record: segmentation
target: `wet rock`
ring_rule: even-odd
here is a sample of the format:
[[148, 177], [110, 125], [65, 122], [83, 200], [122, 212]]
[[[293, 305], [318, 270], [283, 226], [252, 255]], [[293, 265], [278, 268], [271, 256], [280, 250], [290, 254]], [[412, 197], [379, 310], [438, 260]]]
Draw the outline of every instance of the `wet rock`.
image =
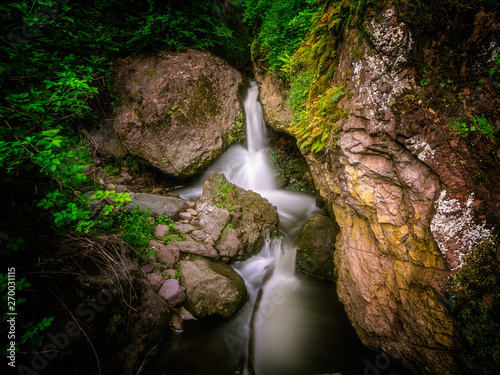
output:
[[175, 220], [178, 219], [180, 213], [188, 208], [186, 201], [178, 198], [169, 197], [150, 194], [142, 193], [132, 194], [131, 199], [124, 208], [125, 210], [130, 211], [134, 210], [138, 208], [143, 211], [149, 210], [153, 216], [158, 216], [162, 215]]
[[244, 127], [243, 106], [241, 100], [241, 94], [245, 81], [242, 75], [221, 59], [207, 52], [189, 49], [184, 52], [165, 52], [160, 55], [144, 56], [132, 56], [116, 60], [114, 74], [114, 93], [119, 100], [114, 123], [114, 129], [130, 153], [139, 157], [161, 171], [169, 175], [186, 177], [197, 173], [227, 149], [231, 143], [242, 139]]
[[171, 307], [176, 307], [183, 303], [186, 299], [185, 288], [181, 286], [177, 279], [167, 279], [161, 287], [159, 291], [159, 295], [164, 298]]
[[184, 328], [184, 321], [180, 315], [181, 314], [176, 313], [172, 315], [170, 321], [170, 325], [171, 329], [178, 333], [183, 332]]
[[307, 220], [300, 232], [299, 236], [297, 252], [297, 269], [307, 274], [322, 278], [333, 280], [334, 272], [334, 254], [336, 237], [340, 232], [339, 226], [330, 217], [318, 215]]
[[223, 174], [213, 174], [204, 182], [203, 194], [197, 202], [197, 209], [200, 219], [200, 224], [210, 236], [211, 240], [215, 241], [215, 247], [218, 251], [220, 256], [228, 260], [244, 260], [255, 254], [262, 248], [264, 241], [276, 227], [278, 220], [276, 208], [265, 199], [257, 193], [245, 190], [228, 182]]
[[[344, 84], [347, 95], [338, 104], [348, 115], [340, 121], [342, 132], [329, 134], [338, 136], [337, 147], [332, 147], [320, 155], [301, 149], [309, 164], [315, 184], [326, 201], [341, 229], [336, 246], [334, 261], [337, 275], [337, 293], [358, 335], [364, 344], [374, 349], [388, 351], [415, 373], [460, 374], [455, 355], [460, 341], [456, 322], [450, 312], [446, 297], [447, 281], [452, 268], [459, 265], [460, 253], [485, 237], [484, 225], [476, 222], [470, 210], [477, 210], [481, 202], [470, 191], [481, 191], [482, 200], [488, 205], [483, 211], [491, 224], [498, 224], [498, 182], [474, 184], [472, 177], [478, 173], [474, 166], [487, 159], [491, 161], [490, 168], [497, 165], [477, 145], [472, 151], [446, 129], [450, 110], [439, 111], [434, 103], [423, 102], [423, 89], [417, 85], [414, 69], [406, 67], [406, 59], [415, 47], [415, 41], [395, 8], [389, 8], [365, 20], [368, 41], [356, 30], [349, 31], [336, 50], [338, 61], [332, 84], [336, 88]], [[435, 61], [438, 55], [426, 47], [424, 55]], [[467, 159], [467, 167], [462, 168], [457, 161]], [[266, 90], [261, 90], [261, 99], [265, 103]], [[483, 155], [474, 160], [471, 155]], [[354, 45], [358, 53], [352, 54]]]
[[188, 241], [182, 241], [175, 244], [181, 252], [193, 255], [201, 256], [213, 259], [219, 259], [219, 255], [216, 249], [209, 245], [196, 242]]
[[244, 281], [231, 267], [226, 264], [203, 259], [198, 259], [191, 261], [182, 261], [179, 268], [183, 276], [183, 285], [185, 286], [187, 295], [186, 306], [189, 311], [198, 319], [207, 316], [216, 315], [227, 319], [237, 313], [248, 299], [248, 295], [246, 289]]

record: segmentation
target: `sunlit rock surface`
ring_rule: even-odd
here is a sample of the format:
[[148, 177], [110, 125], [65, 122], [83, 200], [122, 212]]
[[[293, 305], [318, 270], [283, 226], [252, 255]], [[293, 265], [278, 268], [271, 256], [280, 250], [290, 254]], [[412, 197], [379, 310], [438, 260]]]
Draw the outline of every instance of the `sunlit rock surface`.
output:
[[[475, 159], [464, 143], [444, 132], [437, 113], [417, 101], [409, 106], [406, 101], [418, 96], [419, 88], [415, 81], [416, 71], [405, 62], [415, 44], [408, 26], [403, 23], [394, 9], [387, 9], [371, 20], [367, 19], [367, 34], [362, 37], [356, 29], [349, 32], [337, 50], [340, 60], [334, 76], [334, 87], [345, 83], [348, 94], [338, 104], [349, 113], [343, 121], [337, 147], [333, 147], [325, 154], [313, 154], [303, 149], [320, 194], [329, 201], [341, 230], [336, 246], [335, 261], [338, 294], [354, 327], [364, 344], [372, 348], [389, 352], [415, 373], [460, 374], [453, 355], [459, 344], [457, 326], [450, 313], [446, 296], [447, 278], [460, 267], [462, 255], [489, 236], [492, 223], [497, 222], [498, 188], [493, 178], [483, 179], [480, 185], [473, 182], [478, 169], [462, 167]], [[260, 79], [262, 103], [272, 103], [279, 89], [264, 89], [269, 82]], [[491, 203], [479, 221], [472, 211], [491, 198]], [[263, 105], [267, 120], [272, 125], [277, 122], [269, 119], [280, 109], [278, 104], [272, 110]], [[482, 199], [477, 199], [472, 191], [480, 191]], [[462, 166], [456, 166], [456, 160], [462, 160]]]

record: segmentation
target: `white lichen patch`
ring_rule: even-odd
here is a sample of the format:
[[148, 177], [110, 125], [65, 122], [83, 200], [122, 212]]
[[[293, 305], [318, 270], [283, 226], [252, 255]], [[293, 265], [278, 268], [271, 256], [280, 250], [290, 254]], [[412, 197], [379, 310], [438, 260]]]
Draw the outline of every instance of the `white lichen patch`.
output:
[[359, 86], [360, 74], [362, 68], [362, 64], [363, 65], [361, 61], [359, 61], [352, 64], [354, 68], [353, 73], [353, 79], [355, 82], [355, 87], [357, 87]]
[[410, 31], [404, 23], [392, 22], [396, 11], [392, 9], [388, 9], [383, 15], [382, 20], [372, 21], [369, 32], [371, 41], [375, 48], [375, 53], [365, 56], [364, 62], [353, 62], [353, 78], [355, 82], [355, 87], [359, 89], [359, 94], [355, 100], [355, 109], [362, 111], [362, 116], [370, 120], [375, 118], [368, 109], [375, 109], [379, 117], [384, 117], [384, 112], [388, 110], [394, 98], [403, 92], [404, 88], [411, 88], [414, 79], [408, 75], [400, 75], [407, 52], [411, 50], [413, 43]]
[[463, 257], [469, 253], [471, 249], [477, 246], [491, 236], [492, 230], [487, 228], [485, 222], [478, 224], [474, 219], [472, 213], [472, 209], [474, 201], [474, 193], [470, 194], [464, 207], [463, 208], [458, 199], [446, 199], [446, 190], [442, 190], [439, 198], [436, 202], [436, 207], [437, 211], [431, 221], [430, 228], [434, 238], [443, 254], [453, 251], [454, 258], [458, 260], [458, 265], [452, 269], [454, 271], [460, 269], [463, 265]]
[[423, 139], [419, 139], [419, 135], [418, 134], [406, 140], [407, 148], [420, 160], [424, 162], [427, 158], [434, 159], [434, 155], [437, 149], [432, 149], [429, 144], [424, 141]]

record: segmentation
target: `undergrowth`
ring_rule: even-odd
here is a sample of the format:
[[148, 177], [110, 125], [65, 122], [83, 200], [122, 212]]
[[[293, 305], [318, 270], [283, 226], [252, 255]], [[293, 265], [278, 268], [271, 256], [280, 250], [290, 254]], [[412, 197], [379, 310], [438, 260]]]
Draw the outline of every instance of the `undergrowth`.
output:
[[498, 239], [494, 236], [490, 238], [472, 250], [464, 259], [464, 266], [453, 278], [451, 282], [450, 294], [451, 308], [461, 326], [463, 336], [465, 340], [465, 348], [457, 354], [467, 374], [476, 375], [491, 375], [500, 373], [500, 279], [500, 251]]

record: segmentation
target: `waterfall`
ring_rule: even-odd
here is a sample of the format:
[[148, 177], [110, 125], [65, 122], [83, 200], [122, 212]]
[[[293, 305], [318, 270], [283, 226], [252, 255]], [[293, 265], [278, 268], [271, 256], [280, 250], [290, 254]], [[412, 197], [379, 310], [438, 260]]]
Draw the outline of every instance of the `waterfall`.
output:
[[268, 145], [265, 125], [258, 97], [258, 87], [253, 81], [245, 99], [247, 131], [246, 147], [240, 144], [234, 145], [222, 155], [194, 185], [177, 191], [183, 199], [196, 200], [201, 196], [204, 182], [211, 173], [224, 173], [229, 181], [243, 188], [257, 192], [277, 207], [279, 218], [279, 236], [267, 240], [259, 253], [247, 260], [231, 264], [245, 281], [249, 296], [249, 300], [235, 318], [219, 323], [212, 320], [193, 322], [192, 329], [188, 329], [180, 335], [170, 335], [163, 346], [140, 374], [163, 374], [167, 370], [171, 375], [192, 374], [212, 374], [233, 375], [238, 365], [244, 364], [244, 373], [248, 375], [299, 375], [342, 371], [346, 373], [359, 373], [367, 352], [358, 339], [346, 316], [342, 305], [336, 300], [334, 285], [305, 277], [301, 274], [295, 274], [295, 262], [297, 242], [300, 229], [308, 218], [321, 212], [316, 206], [314, 194], [277, 189], [272, 170], [267, 157]]
[[[240, 324], [245, 325], [246, 338], [249, 342], [247, 357], [247, 373], [259, 374], [264, 373], [283, 372], [280, 366], [286, 363], [292, 373], [298, 368], [296, 345], [304, 338], [300, 328], [304, 326], [300, 321], [306, 315], [305, 308], [298, 301], [295, 293], [301, 285], [295, 274], [296, 246], [299, 232], [306, 219], [321, 212], [315, 205], [315, 198], [310, 194], [290, 191], [285, 189], [277, 189], [271, 165], [266, 154], [268, 145], [265, 124], [260, 103], [258, 101], [258, 85], [252, 81], [244, 104], [246, 115], [246, 148], [240, 145], [232, 147], [214, 165], [203, 178], [214, 172], [224, 173], [229, 181], [243, 188], [257, 192], [270, 201], [278, 209], [280, 238], [269, 240], [259, 254], [243, 262], [237, 262], [233, 267], [245, 280], [251, 300], [240, 314], [239, 319]], [[181, 191], [181, 197], [192, 198], [201, 194], [202, 186], [187, 191], [193, 196]], [[253, 307], [257, 300], [256, 308]]]

